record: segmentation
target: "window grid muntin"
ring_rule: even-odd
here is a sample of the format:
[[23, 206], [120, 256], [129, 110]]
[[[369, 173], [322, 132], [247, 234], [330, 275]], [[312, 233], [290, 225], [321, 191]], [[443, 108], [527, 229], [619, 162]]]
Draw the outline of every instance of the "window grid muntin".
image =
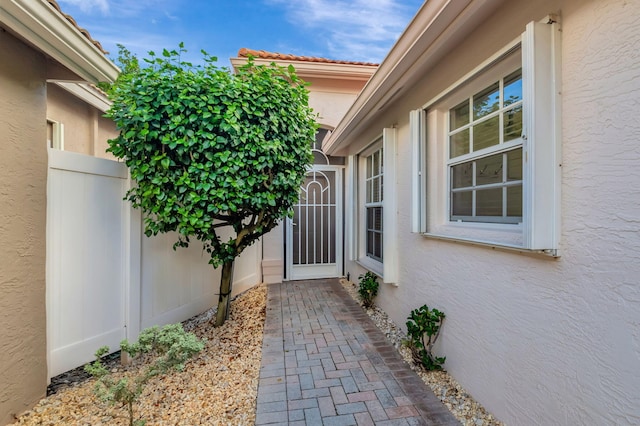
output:
[[[383, 149], [380, 148], [365, 158], [365, 188], [366, 193], [365, 198], [365, 252], [366, 256], [378, 261], [382, 262], [383, 258], [382, 248], [383, 246], [383, 220], [382, 216], [383, 202], [383, 178], [384, 174]], [[377, 222], [375, 218], [379, 218]]]
[[[520, 223], [522, 220], [522, 216], [507, 216], [509, 208], [508, 203], [507, 188], [514, 187], [522, 187], [523, 183], [523, 179], [515, 180], [516, 179], [509, 180], [508, 171], [508, 154], [522, 148], [517, 146], [516, 148], [477, 157], [468, 161], [459, 163], [449, 167], [449, 174], [450, 210], [450, 220], [455, 221], [491, 222], [502, 223]], [[478, 204], [477, 195], [478, 191], [493, 189], [502, 188], [502, 214], [493, 216], [480, 216], [476, 214]], [[477, 184], [477, 162], [493, 155], [501, 155], [502, 159], [501, 182], [482, 184]], [[472, 193], [472, 198], [471, 205], [472, 211], [470, 216], [464, 215], [454, 215], [454, 199], [453, 195], [460, 193]], [[461, 186], [453, 189], [454, 181], [454, 166], [460, 166], [471, 162], [471, 169], [472, 184], [469, 186]]]
[[[447, 115], [448, 131], [447, 143], [449, 155], [448, 156], [449, 160], [456, 159], [462, 155], [466, 155], [494, 148], [504, 143], [504, 116], [507, 112], [522, 108], [523, 102], [522, 93], [519, 100], [505, 105], [504, 100], [504, 80], [511, 78], [515, 75], [519, 74], [520, 87], [522, 87], [522, 70], [520, 68], [504, 76], [498, 81], [499, 87], [499, 105], [498, 110], [489, 113], [475, 120], [473, 108], [474, 98], [496, 83], [491, 83], [484, 88], [478, 91], [463, 101], [450, 108]], [[494, 118], [499, 116], [498, 130], [499, 128], [499, 139], [498, 143], [479, 150], [474, 149], [474, 128], [486, 121]], [[451, 137], [468, 129], [469, 133], [468, 145], [466, 153], [451, 158]], [[451, 130], [451, 111], [459, 107], [463, 103], [467, 103], [468, 111], [468, 123]], [[509, 84], [513, 84], [512, 80]]]
[[[466, 101], [468, 108], [468, 122], [448, 132], [447, 142], [448, 162], [449, 217], [451, 221], [501, 223], [522, 223], [522, 216], [508, 216], [508, 188], [522, 187], [522, 180], [508, 180], [507, 172], [508, 164], [508, 153], [522, 148], [522, 137], [508, 139], [505, 143], [504, 116], [514, 110], [517, 118], [518, 110], [520, 115], [520, 131], [522, 135], [522, 107], [523, 103], [522, 86], [522, 70], [518, 69], [503, 76], [498, 82], [499, 90], [498, 109], [474, 120], [474, 97], [481, 95], [496, 83], [491, 83], [482, 89], [477, 91], [464, 101], [456, 103], [447, 113], [447, 127], [451, 130], [452, 110], [457, 109]], [[477, 173], [476, 167], [478, 160], [502, 153], [502, 182], [480, 185], [476, 185]], [[478, 216], [476, 213], [478, 206], [477, 192], [497, 188], [502, 188], [502, 216]], [[474, 129], [479, 125], [498, 116], [498, 143], [483, 148], [479, 150], [474, 150]], [[454, 178], [453, 171], [455, 166], [471, 163], [472, 167], [472, 186], [454, 188]], [[459, 194], [471, 192], [471, 216], [463, 215], [454, 215], [454, 194]], [[466, 152], [451, 158], [452, 136], [468, 130], [469, 134], [468, 144]], [[505, 80], [508, 86], [519, 80], [520, 90], [520, 99], [506, 104], [504, 98]], [[522, 188], [519, 195], [522, 200]], [[517, 74], [518, 78], [514, 79]]]

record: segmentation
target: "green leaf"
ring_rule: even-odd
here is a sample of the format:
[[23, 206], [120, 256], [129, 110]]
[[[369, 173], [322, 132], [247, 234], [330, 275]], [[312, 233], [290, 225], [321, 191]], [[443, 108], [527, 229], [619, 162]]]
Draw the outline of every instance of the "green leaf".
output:
[[[233, 74], [226, 69], [215, 67], [215, 59], [204, 53], [204, 66], [194, 66], [181, 60], [185, 45], [181, 42], [177, 50], [163, 49], [161, 57], [151, 53], [143, 66], [122, 67], [123, 72], [110, 90], [112, 105], [107, 114], [116, 124], [121, 136], [109, 141], [109, 151], [126, 162], [136, 183], [126, 196], [132, 205], [145, 211], [145, 233], [149, 235], [174, 231], [182, 236], [174, 247], [187, 246], [189, 236], [203, 242], [214, 266], [233, 260], [246, 247], [273, 228], [278, 220], [289, 215], [312, 155], [311, 148], [317, 128], [313, 111], [308, 107], [308, 92], [292, 67], [258, 66], [250, 60]], [[228, 242], [224, 242], [212, 226], [214, 216], [225, 215], [234, 214], [228, 225], [236, 231]], [[263, 212], [264, 221], [248, 229], [248, 219], [256, 212]], [[238, 237], [237, 232], [244, 231], [245, 237]]]

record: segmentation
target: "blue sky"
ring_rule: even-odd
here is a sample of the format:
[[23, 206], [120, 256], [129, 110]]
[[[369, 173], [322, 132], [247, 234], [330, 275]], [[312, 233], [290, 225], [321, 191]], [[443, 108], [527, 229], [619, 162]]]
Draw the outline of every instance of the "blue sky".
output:
[[112, 58], [117, 56], [117, 44], [122, 44], [142, 58], [150, 50], [161, 52], [163, 48], [175, 49], [182, 40], [188, 50], [188, 59], [198, 63], [201, 48], [218, 58], [218, 65], [229, 66], [228, 58], [237, 56], [238, 50], [243, 47], [274, 52], [356, 61], [381, 62], [398, 37], [421, 6], [423, 0], [57, 0], [63, 11], [71, 16], [110, 52]]

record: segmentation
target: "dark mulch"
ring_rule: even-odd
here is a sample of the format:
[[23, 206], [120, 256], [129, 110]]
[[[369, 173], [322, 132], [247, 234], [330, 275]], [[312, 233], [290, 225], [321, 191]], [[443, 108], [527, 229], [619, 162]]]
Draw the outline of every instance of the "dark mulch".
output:
[[[84, 365], [51, 378], [51, 383], [47, 386], [47, 396], [55, 394], [60, 390], [76, 384], [82, 383], [91, 378], [91, 375], [84, 370]], [[121, 352], [119, 351], [105, 356], [102, 359], [103, 364], [109, 369], [115, 368], [120, 365], [120, 358]]]

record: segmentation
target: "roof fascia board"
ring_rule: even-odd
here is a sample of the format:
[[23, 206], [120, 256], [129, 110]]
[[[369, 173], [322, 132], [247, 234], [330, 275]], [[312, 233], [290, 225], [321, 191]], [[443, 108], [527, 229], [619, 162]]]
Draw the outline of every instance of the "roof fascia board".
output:
[[[317, 62], [297, 61], [290, 61], [282, 60], [253, 58], [254, 63], [258, 65], [268, 65], [274, 63], [281, 66], [293, 65], [298, 76], [302, 78], [308, 77], [329, 79], [334, 78], [346, 80], [368, 80], [378, 67], [367, 65], [361, 65]], [[231, 58], [231, 62], [234, 69], [247, 63], [248, 58]]]
[[365, 86], [361, 93], [323, 146], [323, 150], [329, 155], [334, 155], [349, 145], [348, 139], [350, 135], [364, 128], [379, 110], [384, 108], [404, 87], [417, 69], [424, 70], [434, 65], [437, 59], [436, 53], [454, 44], [457, 40], [452, 35], [461, 29], [464, 24], [474, 19], [480, 19], [482, 14], [475, 15], [479, 18], [472, 18], [481, 8], [501, 2], [501, 0], [430, 0], [425, 2], [405, 31], [400, 37], [376, 72]]
[[104, 113], [111, 107], [111, 103], [106, 96], [99, 92], [95, 89], [88, 85], [83, 83], [79, 83], [56, 81], [50, 81], [80, 99], [86, 102]]
[[0, 4], [0, 23], [47, 55], [51, 57], [86, 81], [94, 83], [101, 81], [113, 82], [117, 77], [120, 71], [116, 65], [110, 60], [52, 6], [44, 0], [3, 0]]

